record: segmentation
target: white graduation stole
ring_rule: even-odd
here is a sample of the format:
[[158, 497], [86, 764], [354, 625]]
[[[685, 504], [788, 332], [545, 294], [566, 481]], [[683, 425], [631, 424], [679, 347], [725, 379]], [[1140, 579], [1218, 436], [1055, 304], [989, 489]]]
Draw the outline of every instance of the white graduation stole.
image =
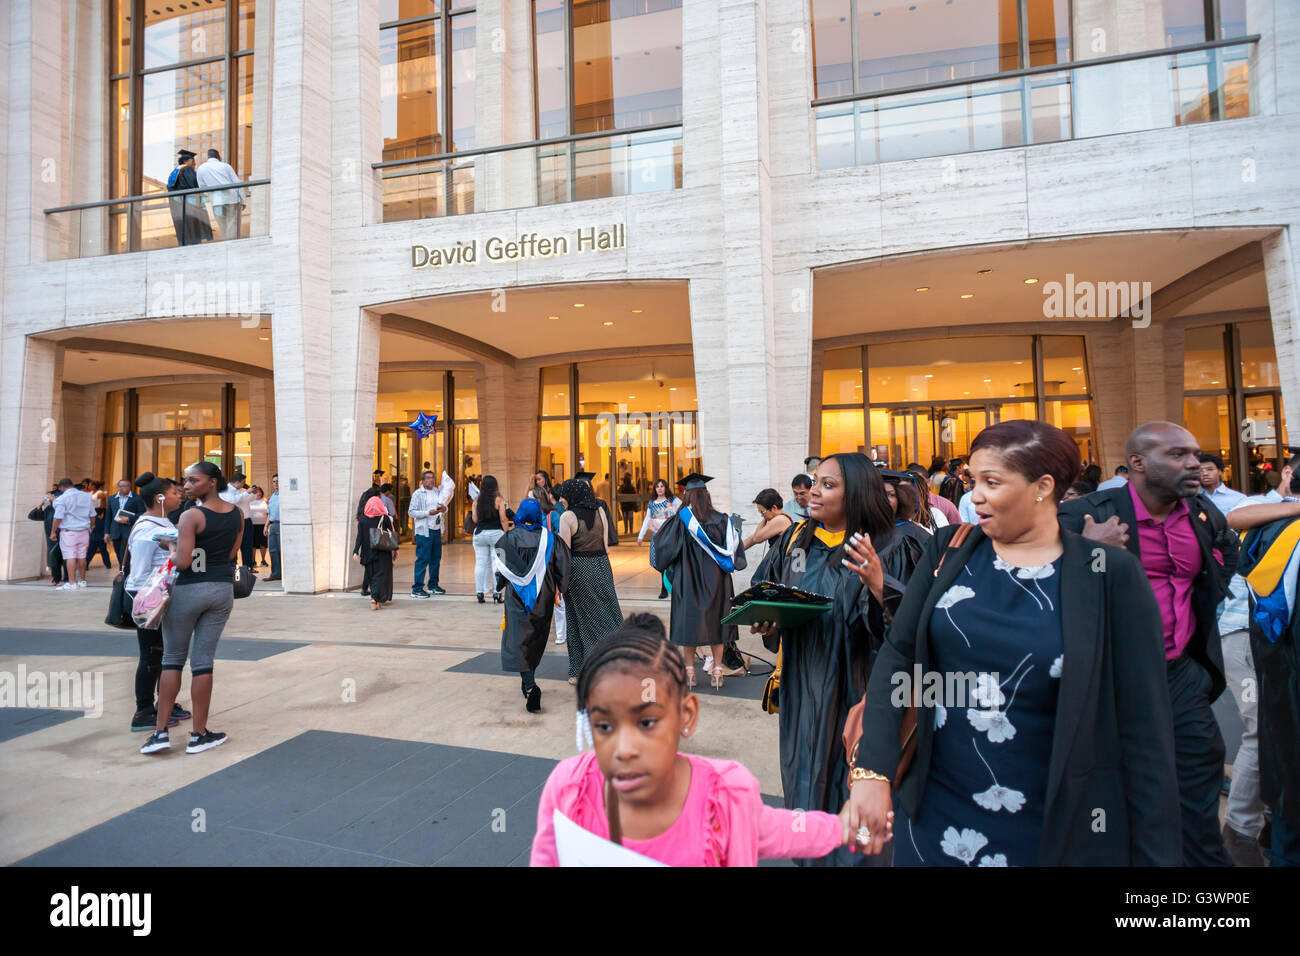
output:
[[528, 571], [522, 576], [514, 574], [505, 564], [498, 553], [494, 549], [493, 560], [493, 569], [512, 585], [527, 610], [531, 611], [537, 600], [541, 577], [544, 573], [550, 557], [553, 543], [549, 532], [543, 524], [536, 556]]
[[707, 536], [698, 519], [692, 512], [689, 506], [683, 506], [676, 514], [686, 525], [689, 533], [709, 556], [727, 573], [734, 573], [734, 554], [739, 542], [739, 535], [729, 517], [727, 519], [726, 541], [724, 546], [717, 545]]

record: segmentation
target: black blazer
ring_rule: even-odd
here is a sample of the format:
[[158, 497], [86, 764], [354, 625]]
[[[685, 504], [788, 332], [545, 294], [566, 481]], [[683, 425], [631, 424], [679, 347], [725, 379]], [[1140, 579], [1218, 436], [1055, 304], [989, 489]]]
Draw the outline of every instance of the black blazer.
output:
[[[1198, 495], [1186, 499], [1202, 555], [1202, 568], [1193, 585], [1192, 605], [1197, 625], [1185, 651], [1206, 669], [1212, 680], [1211, 701], [1217, 699], [1227, 686], [1217, 618], [1218, 605], [1229, 595], [1228, 587], [1236, 568], [1239, 540], [1236, 533], [1227, 528], [1226, 520], [1216, 506], [1206, 498]], [[1062, 528], [1078, 533], [1082, 531], [1084, 515], [1089, 514], [1100, 524], [1116, 514], [1128, 527], [1127, 550], [1141, 561], [1137, 523], [1128, 483], [1122, 487], [1099, 491], [1062, 504], [1058, 513]], [[1213, 557], [1214, 548], [1222, 555], [1222, 564]], [[1163, 635], [1163, 621], [1155, 633]]]
[[128, 537], [135, 522], [144, 511], [144, 506], [139, 494], [133, 493], [129, 496], [124, 508], [133, 514], [129, 524], [123, 525], [118, 523], [115, 519], [119, 506], [119, 497], [115, 494], [108, 497], [106, 507], [105, 526], [112, 541]]
[[[1181, 865], [1180, 809], [1170, 706], [1163, 649], [1148, 636], [1160, 624], [1159, 610], [1139, 563], [1121, 548], [1092, 542], [1065, 531], [1060, 590], [1064, 656], [1048, 778], [1038, 864], [1045, 866], [1112, 865]], [[911, 578], [869, 680], [857, 766], [894, 777], [901, 753], [899, 734], [903, 711], [891, 703], [895, 674], [913, 675], [914, 663], [932, 672], [928, 624], [937, 602], [986, 536], [978, 527], [943, 562], [937, 578], [933, 573], [957, 526], [938, 529]], [[930, 770], [935, 714], [932, 707], [918, 707], [917, 754], [895, 797], [909, 815], [917, 815]]]

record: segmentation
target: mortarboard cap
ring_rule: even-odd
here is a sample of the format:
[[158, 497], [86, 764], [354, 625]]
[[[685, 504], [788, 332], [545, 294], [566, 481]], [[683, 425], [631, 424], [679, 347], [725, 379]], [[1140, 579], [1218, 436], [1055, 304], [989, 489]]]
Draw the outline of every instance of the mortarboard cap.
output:
[[691, 473], [678, 481], [678, 485], [682, 486], [687, 490], [698, 488], [704, 488], [709, 481], [713, 480], [711, 476], [703, 475], [699, 473]]
[[385, 471], [382, 469], [375, 469], [372, 473], [372, 475], [384, 475]]
[[595, 477], [595, 473], [588, 471], [580, 471], [573, 476], [579, 480], [592, 481]]
[[187, 149], [180, 149], [178, 152], [178, 160], [181, 161], [196, 157], [196, 153]]
[[896, 483], [903, 482], [911, 483], [913, 479], [911, 474], [906, 472], [901, 472], [882, 467], [878, 471], [884, 481]]

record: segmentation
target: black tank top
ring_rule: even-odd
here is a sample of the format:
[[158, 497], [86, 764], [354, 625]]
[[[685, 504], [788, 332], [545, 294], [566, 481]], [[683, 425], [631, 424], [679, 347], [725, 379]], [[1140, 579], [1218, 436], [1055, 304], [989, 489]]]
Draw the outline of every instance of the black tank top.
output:
[[195, 548], [201, 551], [203, 571], [195, 570], [201, 558], [196, 554], [191, 569], [178, 571], [176, 585], [205, 582], [234, 582], [234, 562], [230, 555], [243, 524], [242, 514], [237, 507], [224, 514], [216, 512], [199, 505], [205, 520], [205, 528], [195, 538]]
[[476, 501], [476, 531], [503, 530], [499, 512], [495, 506], [495, 502], [489, 503], [485, 502], [482, 495]]

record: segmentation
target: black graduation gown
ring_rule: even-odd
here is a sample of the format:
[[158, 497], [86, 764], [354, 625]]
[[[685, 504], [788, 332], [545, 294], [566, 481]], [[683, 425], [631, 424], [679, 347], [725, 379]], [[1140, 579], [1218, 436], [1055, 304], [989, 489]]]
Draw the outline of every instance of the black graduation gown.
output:
[[[553, 546], [550, 560], [539, 583], [538, 596], [531, 611], [525, 607], [514, 587], [498, 573], [495, 577], [496, 588], [505, 592], [504, 620], [501, 641], [502, 671], [519, 673], [536, 669], [547, 646], [557, 593], [563, 593], [567, 586], [570, 564], [570, 550], [557, 535], [552, 533]], [[513, 574], [522, 575], [532, 567], [540, 542], [540, 531], [517, 525], [502, 536], [497, 545], [503, 561]]]
[[[667, 574], [671, 589], [671, 612], [670, 639], [675, 645], [691, 647], [735, 642], [738, 629], [733, 625], [723, 628], [719, 622], [732, 610], [731, 601], [734, 594], [732, 579], [690, 534], [680, 514], [671, 517], [652, 538], [649, 559], [651, 566]], [[706, 535], [717, 544], [725, 545], [728, 516], [717, 511], [707, 520], [700, 523]], [[740, 540], [733, 556], [736, 570], [747, 567], [743, 544]]]
[[[841, 735], [849, 709], [863, 698], [869, 671], [922, 549], [911, 535], [893, 534], [879, 552], [885, 571], [884, 604], [878, 603], [854, 572], [842, 566], [843, 547], [830, 548], [815, 536], [802, 562], [791, 543], [803, 527], [802, 521], [785, 532], [755, 573], [753, 581], [769, 581], [797, 587], [834, 598], [832, 609], [803, 627], [778, 632], [782, 643], [782, 670], [779, 700], [780, 758], [785, 807], [838, 813], [848, 798], [846, 757]], [[824, 858], [799, 862], [811, 865], [864, 866], [870, 858], [841, 849]], [[777, 650], [776, 634], [763, 639], [770, 650]]]
[[[203, 193], [171, 198], [169, 204], [179, 245], [195, 244], [214, 239], [206, 208], [201, 203]], [[182, 166], [179, 171], [173, 188], [178, 191], [198, 188], [196, 171], [188, 166]]]

